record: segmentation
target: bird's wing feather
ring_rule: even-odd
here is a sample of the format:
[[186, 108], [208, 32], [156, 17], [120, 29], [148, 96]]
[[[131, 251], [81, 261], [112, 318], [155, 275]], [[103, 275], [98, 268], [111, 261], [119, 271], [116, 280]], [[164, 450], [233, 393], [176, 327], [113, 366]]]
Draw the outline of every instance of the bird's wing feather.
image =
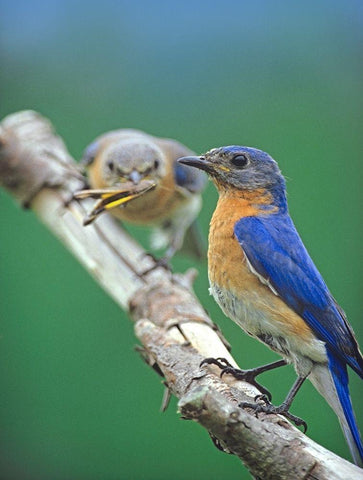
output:
[[243, 217], [235, 224], [234, 231], [236, 237], [255, 272], [283, 299], [286, 304], [302, 317], [319, 338], [325, 342], [328, 348], [354, 369], [359, 375], [363, 377], [363, 360], [358, 348], [353, 332], [345, 317], [344, 313], [331, 295], [323, 279], [310, 257], [300, 238], [292, 221], [288, 214], [273, 214], [254, 217]]
[[175, 180], [178, 186], [186, 189], [192, 193], [198, 193], [202, 191], [205, 187], [207, 179], [203, 171], [198, 170], [194, 170], [190, 168], [175, 161], [174, 166], [174, 170]]
[[157, 138], [155, 141], [173, 163], [174, 175], [176, 184], [183, 189], [185, 189], [192, 193], [200, 193], [205, 188], [207, 180], [206, 174], [200, 170], [194, 169], [177, 162], [178, 159], [185, 156], [196, 155], [193, 151], [176, 140], [164, 138]]

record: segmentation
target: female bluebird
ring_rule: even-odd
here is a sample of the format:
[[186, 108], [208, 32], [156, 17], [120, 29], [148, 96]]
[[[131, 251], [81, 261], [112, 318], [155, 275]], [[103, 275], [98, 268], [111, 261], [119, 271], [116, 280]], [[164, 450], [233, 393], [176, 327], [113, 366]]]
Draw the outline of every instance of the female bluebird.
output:
[[[362, 465], [363, 457], [363, 447], [349, 395], [347, 364], [363, 379], [363, 359], [353, 332], [342, 309], [335, 301], [305, 248], [288, 213], [285, 182], [276, 162], [266, 153], [253, 148], [237, 146], [229, 146], [213, 149], [199, 157], [191, 156], [179, 159], [180, 163], [206, 171], [216, 186], [219, 193], [219, 200], [210, 225], [208, 259], [210, 291], [226, 315], [235, 321], [245, 332], [266, 344], [285, 359], [245, 374], [241, 370], [239, 378], [250, 379], [264, 371], [289, 363], [294, 365], [298, 378], [283, 403], [276, 408], [265, 398], [265, 404], [243, 404], [259, 411], [282, 414], [299, 424], [306, 424], [300, 419], [290, 414], [289, 409], [294, 397], [307, 376], [337, 414], [355, 463]], [[223, 370], [233, 373], [233, 369], [227, 367]]]
[[152, 226], [151, 246], [156, 249], [167, 247], [164, 261], [169, 260], [182, 246], [186, 230], [192, 226], [191, 235], [195, 236], [190, 244], [198, 256], [197, 235], [192, 225], [201, 207], [201, 193], [207, 180], [204, 172], [194, 171], [176, 162], [178, 157], [193, 154], [191, 150], [174, 140], [154, 137], [138, 130], [122, 129], [105, 133], [97, 138], [86, 148], [81, 162], [86, 166], [91, 187], [105, 193], [109, 187], [113, 193], [118, 186], [122, 192], [123, 182], [132, 182], [136, 188], [141, 181], [150, 180], [155, 188], [151, 188], [142, 195], [136, 194], [131, 202], [125, 204], [123, 199], [113, 202], [114, 196], [110, 196], [110, 202], [103, 201], [104, 209], [108, 210], [116, 217], [129, 223]]

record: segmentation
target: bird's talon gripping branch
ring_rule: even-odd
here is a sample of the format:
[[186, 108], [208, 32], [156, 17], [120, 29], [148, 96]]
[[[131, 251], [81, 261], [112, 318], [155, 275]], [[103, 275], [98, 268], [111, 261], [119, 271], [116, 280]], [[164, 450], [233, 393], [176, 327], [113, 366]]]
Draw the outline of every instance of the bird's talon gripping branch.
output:
[[255, 377], [261, 373], [261, 368], [252, 369], [248, 370], [242, 370], [234, 367], [224, 358], [218, 357], [220, 358], [206, 358], [201, 362], [200, 366], [207, 364], [211, 364], [215, 365], [221, 369], [220, 375], [221, 379], [226, 374], [232, 375], [236, 380], [240, 380], [245, 381], [256, 387], [264, 396], [271, 400], [272, 396], [270, 392], [264, 387], [255, 380]]
[[205, 365], [215, 365], [219, 367], [222, 370], [227, 367], [232, 365], [224, 358], [220, 357], [216, 358], [212, 357], [207, 357], [209, 358], [205, 358], [200, 364], [200, 368], [201, 367]]
[[140, 259], [142, 260], [146, 258], [149, 258], [155, 262], [157, 261], [157, 258], [150, 252], [144, 251], [146, 252], [142, 252], [141, 256], [140, 254]]
[[253, 410], [257, 419], [259, 413], [274, 414], [278, 414], [283, 416], [292, 422], [297, 426], [303, 426], [303, 433], [305, 434], [307, 430], [307, 423], [302, 419], [290, 413], [287, 408], [284, 404], [277, 406], [272, 405], [267, 398], [263, 398], [263, 395], [260, 395], [254, 398], [261, 397], [257, 400], [263, 400], [265, 404], [257, 403], [242, 402], [239, 405], [242, 409], [249, 408]]
[[271, 398], [268, 398], [267, 396], [263, 394], [258, 394], [260, 395], [256, 395], [254, 399], [254, 402], [262, 402], [266, 404], [270, 403]]
[[150, 255], [154, 260], [154, 265], [143, 271], [141, 275], [146, 275], [158, 268], [162, 268], [166, 270], [167, 271], [171, 271], [171, 267], [169, 263], [169, 259], [162, 257], [158, 259], [154, 259], [156, 258], [152, 255]]

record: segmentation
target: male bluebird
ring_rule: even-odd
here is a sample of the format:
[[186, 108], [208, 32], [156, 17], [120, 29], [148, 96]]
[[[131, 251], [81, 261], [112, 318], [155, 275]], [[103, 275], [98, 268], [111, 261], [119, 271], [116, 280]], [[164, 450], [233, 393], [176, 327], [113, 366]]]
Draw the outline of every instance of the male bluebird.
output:
[[[243, 404], [259, 411], [282, 414], [299, 424], [306, 424], [300, 419], [290, 414], [289, 409], [294, 397], [307, 376], [337, 414], [355, 463], [362, 465], [363, 447], [349, 394], [347, 364], [363, 379], [363, 359], [353, 332], [343, 311], [332, 296], [304, 246], [288, 213], [285, 182], [276, 162], [266, 153], [253, 148], [237, 146], [228, 146], [214, 149], [199, 157], [191, 156], [179, 159], [181, 163], [203, 170], [211, 177], [219, 193], [219, 200], [210, 225], [208, 259], [210, 290], [223, 312], [241, 326], [245, 332], [266, 344], [285, 359], [245, 374], [241, 371], [240, 378], [249, 379], [264, 371], [289, 363], [294, 365], [298, 378], [283, 403], [276, 408], [266, 399], [264, 404]], [[224, 371], [233, 373], [233, 369], [226, 367]]]
[[103, 134], [94, 140], [86, 149], [81, 162], [86, 166], [91, 187], [105, 191], [110, 188], [114, 193], [119, 186], [121, 193], [124, 182], [131, 182], [137, 186], [141, 181], [150, 180], [155, 187], [142, 195], [136, 195], [132, 202], [126, 204], [122, 201], [114, 203], [112, 194], [109, 204], [103, 199], [103, 207], [116, 217], [127, 222], [152, 227], [151, 244], [154, 249], [167, 248], [163, 261], [169, 260], [182, 245], [185, 233], [189, 229], [191, 240], [189, 247], [193, 249], [195, 254], [201, 255], [197, 242], [198, 234], [193, 223], [201, 208], [201, 194], [206, 182], [206, 175], [200, 171], [194, 171], [176, 162], [182, 156], [193, 154], [191, 150], [175, 140], [155, 137], [138, 130], [130, 129], [120, 129]]

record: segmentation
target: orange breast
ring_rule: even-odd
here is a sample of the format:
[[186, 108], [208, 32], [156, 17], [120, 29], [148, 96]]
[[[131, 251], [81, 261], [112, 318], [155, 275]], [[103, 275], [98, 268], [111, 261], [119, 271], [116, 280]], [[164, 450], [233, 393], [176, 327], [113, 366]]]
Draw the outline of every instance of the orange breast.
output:
[[248, 270], [244, 254], [242, 249], [234, 235], [234, 225], [241, 217], [252, 216], [259, 214], [258, 203], [267, 204], [269, 197], [262, 191], [254, 192], [255, 196], [250, 193], [244, 195], [234, 191], [226, 193], [221, 191], [216, 209], [211, 219], [209, 235], [209, 247], [208, 256], [210, 280], [224, 287], [240, 290], [247, 282], [252, 281], [255, 286], [261, 282]]
[[156, 188], [150, 191], [127, 204], [124, 208], [118, 208], [111, 211], [113, 215], [120, 219], [131, 223], [148, 225], [149, 224], [157, 224], [169, 218], [180, 204], [185, 198], [182, 193], [175, 189], [173, 179], [164, 177], [163, 181], [160, 181]]
[[210, 282], [225, 290], [230, 291], [236, 298], [246, 302], [254, 308], [261, 311], [277, 325], [281, 327], [281, 331], [289, 334], [312, 338], [312, 332], [303, 319], [287, 306], [279, 296], [275, 295], [269, 287], [263, 284], [249, 268], [242, 248], [234, 235], [234, 225], [242, 217], [255, 215], [259, 213], [258, 204], [267, 204], [268, 198], [262, 191], [257, 192], [250, 192], [246, 195], [240, 196], [239, 192], [235, 194], [221, 194], [210, 224], [208, 258], [208, 268]]

